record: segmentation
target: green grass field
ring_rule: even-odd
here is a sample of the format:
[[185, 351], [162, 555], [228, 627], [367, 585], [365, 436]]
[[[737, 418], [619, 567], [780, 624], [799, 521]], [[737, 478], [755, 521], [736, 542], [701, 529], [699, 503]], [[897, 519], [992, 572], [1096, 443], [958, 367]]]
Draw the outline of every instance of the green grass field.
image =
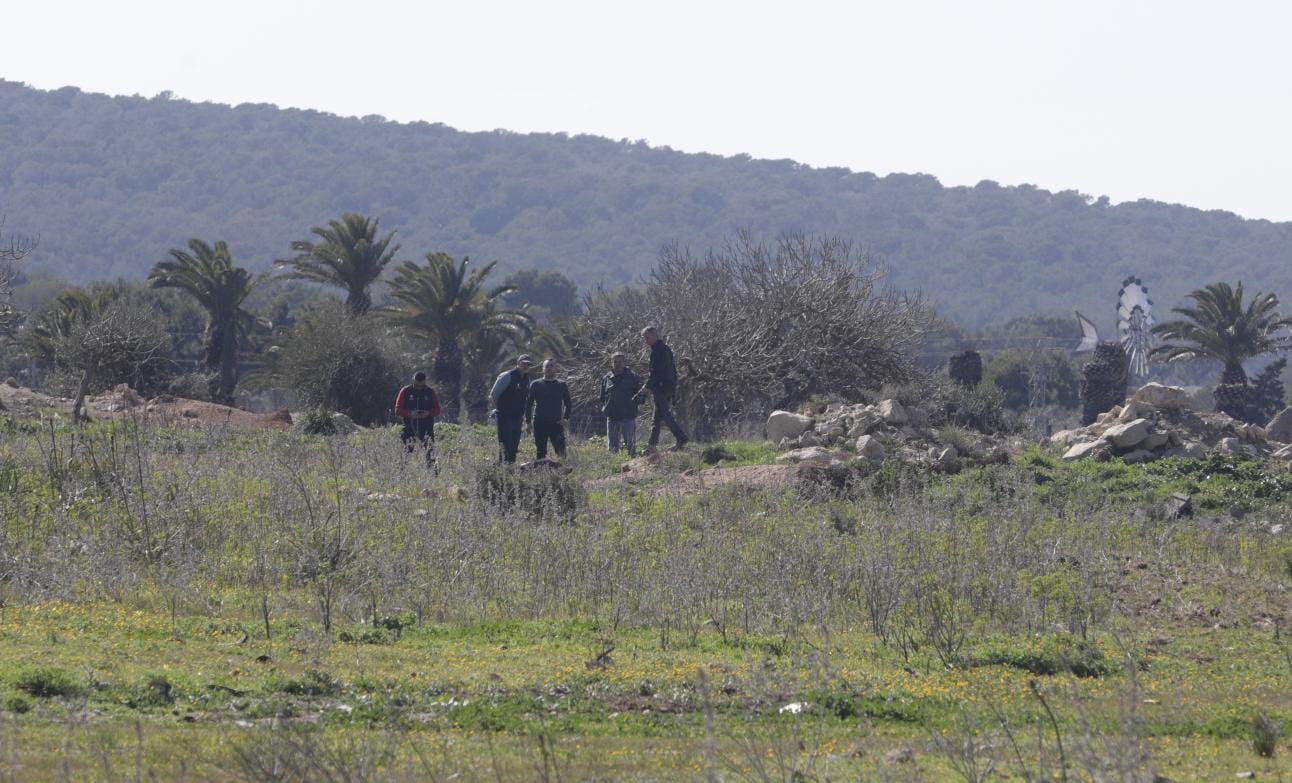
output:
[[[399, 452], [391, 431], [368, 431], [344, 440], [102, 422], [82, 430], [9, 423], [0, 449], [0, 779], [373, 780], [1153, 780], [1219, 780], [1250, 770], [1263, 779], [1292, 775], [1283, 738], [1263, 757], [1256, 739], [1292, 729], [1292, 647], [1288, 640], [1292, 538], [1272, 530], [1287, 517], [1290, 475], [1278, 467], [1231, 460], [1146, 465], [1066, 464], [1035, 450], [1009, 464], [944, 476], [887, 466], [843, 493], [726, 485], [699, 496], [670, 493], [673, 475], [702, 467], [698, 452], [669, 456], [655, 478], [558, 496], [539, 485], [520, 505], [483, 500], [494, 445], [485, 429], [444, 428], [438, 479]], [[615, 475], [623, 461], [587, 443], [572, 454], [570, 487]], [[1166, 519], [1154, 505], [1176, 491], [1193, 497], [1194, 519]], [[728, 443], [740, 466], [769, 462], [775, 452], [762, 444]]]

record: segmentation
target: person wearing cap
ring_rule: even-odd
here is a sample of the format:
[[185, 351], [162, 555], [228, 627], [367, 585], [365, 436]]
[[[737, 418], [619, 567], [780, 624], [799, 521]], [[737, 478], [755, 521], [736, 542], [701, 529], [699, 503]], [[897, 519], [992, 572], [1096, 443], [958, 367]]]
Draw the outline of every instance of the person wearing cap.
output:
[[556, 377], [556, 363], [549, 358], [542, 363], [542, 377], [530, 383], [525, 424], [531, 425], [536, 447], [536, 460], [546, 459], [549, 440], [558, 458], [564, 460], [566, 453], [565, 424], [571, 416], [572, 403], [568, 385]]
[[678, 376], [673, 354], [655, 326], [648, 326], [641, 331], [642, 338], [650, 350], [650, 372], [643, 391], [638, 394], [637, 399], [642, 402], [646, 390], [650, 391], [653, 403], [653, 414], [652, 427], [648, 443], [648, 452], [654, 451], [658, 443], [662, 425], [667, 426], [675, 440], [674, 449], [680, 449], [690, 440], [670, 408], [677, 389]]
[[401, 435], [401, 440], [409, 453], [419, 446], [425, 451], [427, 467], [434, 467], [435, 462], [433, 454], [434, 440], [434, 422], [441, 412], [440, 402], [437, 394], [426, 382], [426, 372], [416, 371], [411, 384], [400, 389], [395, 400], [395, 414], [403, 419], [404, 425]]
[[499, 375], [490, 391], [490, 398], [494, 408], [490, 415], [496, 419], [498, 439], [501, 445], [501, 461], [507, 463], [515, 463], [520, 442], [528, 399], [530, 383], [528, 373], [534, 362], [528, 354], [522, 354], [517, 360], [515, 368]]
[[619, 452], [621, 437], [630, 457], [636, 457], [636, 419], [638, 415], [638, 404], [636, 398], [643, 385], [642, 381], [627, 365], [627, 358], [623, 352], [617, 352], [612, 355], [612, 369], [602, 378], [600, 395], [601, 409], [607, 420], [607, 440], [609, 452], [615, 453]]

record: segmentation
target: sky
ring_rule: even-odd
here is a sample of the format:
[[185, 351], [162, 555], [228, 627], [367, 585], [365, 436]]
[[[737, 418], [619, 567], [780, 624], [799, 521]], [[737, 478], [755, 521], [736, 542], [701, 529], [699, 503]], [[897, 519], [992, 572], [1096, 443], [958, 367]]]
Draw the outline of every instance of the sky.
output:
[[3, 0], [0, 78], [48, 89], [70, 85], [92, 92], [151, 96], [164, 91], [194, 101], [270, 103], [350, 115], [439, 122], [465, 130], [561, 131], [639, 140], [690, 152], [750, 155], [865, 171], [933, 174], [946, 185], [971, 185], [985, 179], [1110, 197], [1114, 202], [1148, 198], [1274, 220], [1292, 220], [1292, 94], [1291, 3], [1192, 0], [880, 2], [572, 1], [368, 2]]

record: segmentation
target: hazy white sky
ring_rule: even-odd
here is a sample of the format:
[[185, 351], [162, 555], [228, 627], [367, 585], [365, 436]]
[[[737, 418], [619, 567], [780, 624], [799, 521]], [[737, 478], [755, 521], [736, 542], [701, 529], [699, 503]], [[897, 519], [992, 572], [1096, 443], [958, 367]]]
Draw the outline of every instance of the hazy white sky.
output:
[[460, 128], [562, 131], [637, 139], [682, 150], [783, 158], [873, 172], [929, 172], [946, 184], [972, 184], [982, 179], [1107, 195], [1117, 201], [1146, 197], [1271, 219], [1292, 220], [1292, 88], [1292, 3], [1104, 0], [811, 2], [541, 1], [367, 2], [4, 0], [1, 9], [0, 77], [45, 88], [73, 85], [89, 91], [150, 96], [167, 89], [182, 98], [230, 103], [263, 102], [357, 115], [436, 121]]

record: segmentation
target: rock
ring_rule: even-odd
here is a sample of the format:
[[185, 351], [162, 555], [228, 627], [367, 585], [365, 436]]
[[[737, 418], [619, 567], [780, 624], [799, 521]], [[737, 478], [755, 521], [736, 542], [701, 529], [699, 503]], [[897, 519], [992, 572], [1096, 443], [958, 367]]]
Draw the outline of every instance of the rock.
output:
[[1281, 448], [1274, 452], [1272, 456], [1278, 459], [1288, 461], [1292, 461], [1292, 444]]
[[821, 446], [825, 445], [820, 437], [813, 431], [809, 430], [801, 435], [799, 439], [799, 443], [800, 447], [808, 447]]
[[1256, 442], [1264, 442], [1268, 439], [1266, 430], [1258, 425], [1249, 425], [1247, 432], [1249, 440]]
[[1084, 431], [1080, 429], [1070, 429], [1056, 432], [1050, 436], [1050, 443], [1057, 445], [1068, 446], [1081, 440], [1084, 436]]
[[835, 442], [842, 440], [846, 437], [847, 433], [844, 427], [836, 424], [837, 425], [832, 426], [826, 431], [825, 436], [828, 441]]
[[1207, 451], [1206, 447], [1199, 443], [1195, 442], [1186, 442], [1180, 447], [1185, 457], [1196, 460], [1205, 459], [1207, 455]]
[[1194, 398], [1187, 389], [1181, 387], [1169, 386], [1154, 382], [1150, 382], [1134, 392], [1131, 396], [1132, 400], [1146, 403], [1156, 408], [1165, 410], [1178, 409], [1200, 410]]
[[831, 452], [824, 448], [817, 446], [796, 449], [782, 454], [777, 457], [777, 463], [796, 464], [809, 463], [827, 465], [836, 457]]
[[1156, 413], [1156, 409], [1151, 405], [1143, 401], [1131, 399], [1125, 406], [1117, 417], [1120, 422], [1128, 422], [1136, 420], [1134, 419], [1147, 418]]
[[813, 427], [813, 419], [809, 417], [782, 410], [777, 410], [772, 412], [767, 421], [766, 426], [767, 439], [778, 444], [785, 438], [793, 439], [799, 437]]
[[1187, 495], [1174, 493], [1163, 502], [1164, 517], [1171, 520], [1189, 517], [1193, 516], [1193, 508], [1191, 502], [1191, 498]]
[[1135, 464], [1149, 461], [1155, 458], [1154, 452], [1140, 448], [1122, 455], [1122, 460], [1128, 464]]
[[886, 763], [909, 763], [914, 761], [915, 755], [913, 749], [908, 747], [892, 750], [885, 754], [884, 759]]
[[1104, 438], [1115, 446], [1122, 449], [1130, 449], [1137, 446], [1148, 437], [1152, 424], [1149, 420], [1141, 418], [1132, 421], [1115, 425], [1109, 428], [1105, 433]]
[[1097, 440], [1084, 443], [1079, 443], [1074, 445], [1063, 455], [1062, 459], [1066, 461], [1072, 461], [1092, 458], [1097, 459], [1101, 458], [1107, 455], [1109, 449], [1108, 442], [1101, 440]]
[[1150, 432], [1139, 445], [1139, 448], [1151, 451], [1156, 450], [1168, 444], [1170, 439], [1168, 433], [1156, 432]]
[[960, 465], [959, 454], [955, 446], [950, 446], [939, 451], [934, 459], [935, 466], [944, 471], [953, 472], [959, 469]]
[[782, 437], [778, 443], [778, 448], [782, 451], [787, 451], [795, 449], [799, 447], [799, 438]]
[[871, 434], [881, 427], [884, 423], [884, 419], [876, 413], [869, 411], [864, 411], [854, 416], [851, 428], [849, 430], [849, 434], [857, 436]]
[[881, 442], [873, 436], [869, 435], [863, 435], [856, 441], [856, 451], [858, 456], [874, 462], [882, 461], [885, 457], [885, 449]]
[[898, 426], [906, 424], [908, 420], [908, 416], [902, 405], [897, 401], [893, 399], [887, 399], [879, 403], [877, 412], [887, 424]]
[[1236, 437], [1228, 437], [1220, 440], [1216, 447], [1223, 453], [1236, 454], [1240, 454], [1244, 453], [1243, 446], [1241, 439]]
[[357, 432], [361, 429], [348, 415], [340, 412], [332, 412], [331, 419], [337, 435], [348, 435]]
[[1284, 443], [1292, 443], [1292, 407], [1287, 407], [1274, 416], [1265, 427], [1267, 438], [1276, 441]]

